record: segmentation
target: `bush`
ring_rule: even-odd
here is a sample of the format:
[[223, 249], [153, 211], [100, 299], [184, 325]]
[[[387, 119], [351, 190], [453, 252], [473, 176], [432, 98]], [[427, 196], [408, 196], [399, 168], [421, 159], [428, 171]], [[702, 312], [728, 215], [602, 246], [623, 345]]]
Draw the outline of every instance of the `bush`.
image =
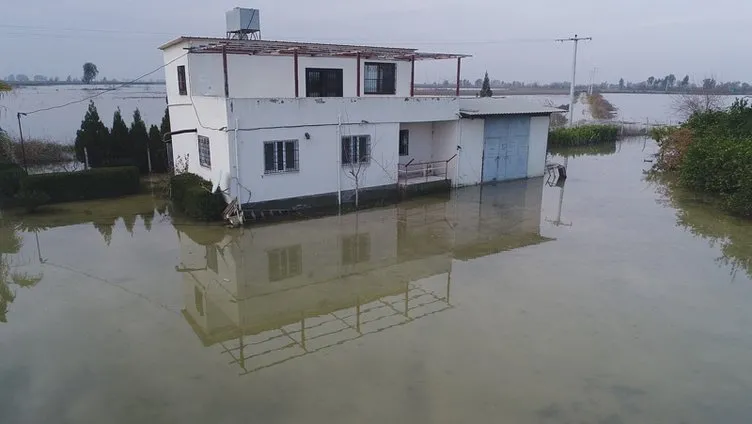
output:
[[15, 164], [0, 164], [0, 197], [12, 197], [16, 195], [20, 189], [22, 180], [26, 176], [26, 172], [19, 166]]
[[25, 178], [21, 184], [21, 190], [29, 192], [39, 191], [47, 194], [52, 202], [60, 202], [115, 197], [137, 193], [140, 188], [139, 171], [137, 167], [119, 167], [115, 168], [102, 168], [76, 172], [66, 172], [32, 175]]
[[16, 204], [24, 208], [29, 213], [36, 211], [39, 207], [45, 205], [50, 201], [50, 197], [47, 193], [40, 191], [21, 191], [15, 196]]
[[662, 139], [660, 157], [667, 149], [672, 148], [681, 154], [674, 158], [671, 167], [663, 166], [660, 161], [656, 165], [659, 170], [678, 170], [680, 183], [690, 189], [718, 196], [728, 211], [741, 216], [752, 217], [752, 108], [745, 100], [738, 100], [726, 111], [708, 111], [694, 114], [682, 127]]
[[222, 193], [218, 190], [212, 193], [212, 184], [197, 175], [188, 173], [173, 176], [170, 182], [173, 206], [179, 211], [189, 217], [197, 220], [206, 221], [214, 221], [222, 219], [222, 212], [226, 206], [226, 202]]
[[619, 133], [619, 128], [611, 125], [584, 125], [580, 126], [563, 128], [556, 128], [550, 131], [548, 143], [549, 147], [565, 147], [589, 145], [600, 143], [613, 142], [617, 140]]

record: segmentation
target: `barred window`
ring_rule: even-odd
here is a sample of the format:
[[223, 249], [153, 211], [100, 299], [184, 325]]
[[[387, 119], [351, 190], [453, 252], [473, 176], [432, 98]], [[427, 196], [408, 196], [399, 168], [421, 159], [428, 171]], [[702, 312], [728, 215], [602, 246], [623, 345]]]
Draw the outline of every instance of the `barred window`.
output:
[[204, 167], [211, 168], [211, 160], [210, 141], [208, 137], [199, 135], [198, 138], [198, 145], [199, 159], [200, 165]]
[[362, 234], [358, 234], [342, 237], [342, 263], [345, 265], [353, 265], [355, 264], [369, 261], [371, 256], [371, 241], [370, 234], [366, 233]]
[[266, 174], [289, 172], [294, 172], [299, 170], [299, 159], [298, 140], [285, 140], [281, 141], [270, 141], [264, 143], [264, 169]]
[[302, 245], [297, 245], [284, 248], [275, 249], [267, 251], [268, 262], [269, 280], [272, 282], [278, 281], [297, 276], [302, 274]]
[[185, 66], [182, 65], [177, 67], [178, 87], [179, 91], [179, 95], [187, 95], [186, 69]]
[[370, 135], [360, 135], [356, 136], [343, 136], [341, 145], [342, 149], [342, 165], [349, 165], [370, 162], [371, 150], [370, 139]]
[[393, 63], [371, 63], [365, 62], [364, 89], [364, 94], [395, 94], [396, 92], [395, 78], [396, 70], [396, 65]]

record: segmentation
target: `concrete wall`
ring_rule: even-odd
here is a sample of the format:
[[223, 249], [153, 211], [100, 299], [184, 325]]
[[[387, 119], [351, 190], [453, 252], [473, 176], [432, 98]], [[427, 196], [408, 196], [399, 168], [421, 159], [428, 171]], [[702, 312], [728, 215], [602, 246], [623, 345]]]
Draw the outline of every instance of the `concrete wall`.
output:
[[[168, 105], [172, 130], [197, 129], [198, 133], [189, 133], [172, 136], [173, 152], [173, 159], [176, 166], [188, 158], [188, 171], [199, 175], [224, 189], [228, 187], [230, 178], [231, 160], [227, 134], [222, 128], [228, 127], [225, 99], [212, 97], [193, 97], [194, 105], [176, 104]], [[210, 140], [211, 160], [211, 168], [200, 166], [197, 135], [207, 136]]]
[[[399, 163], [404, 164], [413, 161], [413, 163], [426, 162], [433, 160], [434, 146], [434, 131], [432, 122], [417, 123], [405, 124], [400, 125], [400, 130], [409, 130], [409, 155], [399, 157]], [[397, 144], [399, 144], [397, 139]]]
[[[364, 188], [395, 184], [397, 180], [398, 146], [396, 142], [398, 135], [399, 123], [377, 124], [343, 125], [340, 130], [336, 125], [268, 129], [238, 132], [239, 157], [240, 169], [237, 170], [242, 188], [233, 187], [233, 194], [238, 192], [242, 203], [257, 202], [330, 193], [337, 193], [339, 176], [342, 191], [354, 189], [356, 180], [348, 173], [353, 169], [359, 177], [359, 185]], [[274, 174], [264, 174], [263, 142], [280, 140], [298, 140], [299, 156], [299, 171]], [[352, 135], [371, 135], [371, 163], [363, 165], [361, 169], [338, 165], [341, 153], [341, 140], [339, 130], [343, 136]], [[310, 139], [305, 138], [306, 133], [310, 134]]]
[[[259, 56], [228, 54], [228, 81], [230, 97], [240, 98], [295, 97], [294, 86], [294, 58], [290, 56]], [[217, 53], [191, 54], [180, 60], [167, 66], [165, 72], [168, 93], [177, 96], [177, 66], [186, 65], [190, 93], [194, 96], [224, 96], [224, 75], [222, 55]], [[365, 97], [406, 97], [410, 96], [411, 66], [410, 61], [390, 61], [361, 59], [360, 82], [360, 94]], [[298, 62], [299, 97], [305, 97], [306, 89], [306, 68], [322, 68], [343, 69], [343, 97], [357, 97], [357, 58], [300, 56]], [[393, 95], [364, 95], [365, 62], [390, 63], [396, 64], [395, 87], [397, 92]], [[164, 53], [165, 64], [185, 53], [185, 48], [201, 42], [187, 42], [168, 48]]]
[[[188, 56], [183, 56], [186, 52], [180, 47], [174, 46], [164, 51], [163, 58], [166, 65], [164, 69], [166, 90], [168, 100], [168, 104], [174, 105], [177, 104], [190, 104], [190, 97], [186, 95], [184, 96], [179, 95], [177, 72], [177, 67], [182, 65], [188, 68]], [[190, 81], [187, 80], [188, 89], [191, 90], [192, 86]], [[168, 65], [166, 64], [174, 60], [174, 62]]]
[[547, 145], [550, 116], [532, 116], [530, 124], [530, 134], [528, 160], [528, 177], [536, 177], [543, 176], [545, 171], [545, 164], [547, 149]]
[[252, 99], [230, 99], [230, 122], [234, 123], [237, 118], [242, 129], [321, 125], [335, 125], [339, 122], [346, 123], [404, 123], [452, 120], [457, 119], [459, 101], [455, 98], [440, 97], [386, 98], [360, 97], [362, 98], [308, 98], [292, 99], [288, 98]]
[[472, 185], [481, 183], [482, 179], [482, 169], [484, 134], [484, 119], [462, 119], [459, 124], [460, 132], [460, 144], [461, 148], [456, 166], [456, 181], [454, 182], [456, 186]]

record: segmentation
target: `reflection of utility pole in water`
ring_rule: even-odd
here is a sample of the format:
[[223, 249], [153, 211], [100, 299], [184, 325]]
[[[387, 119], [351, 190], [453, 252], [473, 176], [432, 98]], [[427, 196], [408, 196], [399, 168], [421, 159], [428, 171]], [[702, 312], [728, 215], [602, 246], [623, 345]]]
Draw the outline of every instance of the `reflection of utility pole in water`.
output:
[[[566, 185], [566, 181], [561, 179], [557, 181], [557, 185], [560, 186], [560, 193], [558, 205], [558, 211], [556, 220], [545, 219], [546, 221], [551, 223], [556, 226], [567, 226], [572, 227], [572, 222], [566, 223], [561, 221], [563, 205], [565, 187]], [[564, 162], [566, 167], [568, 163], [568, 157], [565, 157]]]
[[569, 125], [572, 126], [574, 121], [574, 113], [575, 93], [576, 71], [577, 57], [578, 45], [579, 41], [589, 41], [593, 39], [590, 37], [579, 37], [576, 33], [575, 36], [572, 38], [557, 39], [556, 41], [560, 42], [564, 42], [571, 41], [574, 43], [574, 55], [572, 69], [572, 77], [570, 87], [570, 94], [569, 117]]

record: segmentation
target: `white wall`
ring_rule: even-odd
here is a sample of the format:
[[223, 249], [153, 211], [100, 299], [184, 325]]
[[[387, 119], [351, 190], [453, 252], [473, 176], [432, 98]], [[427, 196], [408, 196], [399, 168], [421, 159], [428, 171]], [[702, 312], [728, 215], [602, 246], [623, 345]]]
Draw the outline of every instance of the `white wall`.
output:
[[[197, 129], [198, 133], [189, 133], [176, 135], [172, 137], [174, 163], [176, 164], [188, 157], [188, 171], [199, 175], [224, 189], [229, 186], [231, 159], [227, 133], [222, 128], [228, 127], [226, 105], [225, 99], [213, 97], [193, 97], [194, 105], [172, 104], [168, 105], [172, 131], [191, 129]], [[208, 137], [210, 141], [211, 157], [211, 168], [200, 166], [198, 150], [198, 134]]]
[[239, 120], [240, 128], [261, 128], [318, 125], [336, 125], [339, 121], [347, 123], [360, 123], [364, 121], [371, 123], [406, 123], [453, 120], [457, 119], [459, 101], [455, 98], [442, 97], [387, 98], [360, 97], [362, 98], [315, 98], [285, 99], [230, 99], [230, 123]]
[[[336, 193], [338, 189], [338, 176], [341, 177], [341, 187], [343, 191], [353, 189], [355, 185], [354, 178], [347, 175], [348, 167], [338, 167], [341, 151], [340, 139], [336, 125], [280, 128], [238, 132], [240, 167], [239, 171], [241, 186], [239, 196], [242, 203], [256, 202], [330, 193]], [[342, 135], [371, 135], [371, 163], [364, 166], [358, 174], [361, 188], [395, 184], [397, 180], [398, 146], [396, 142], [398, 135], [399, 123], [375, 124], [343, 125], [341, 131]], [[299, 156], [299, 172], [264, 174], [264, 165], [263, 142], [279, 140], [298, 140]], [[310, 141], [305, 138], [306, 132], [310, 135]], [[248, 189], [253, 195], [248, 199]]]
[[[295, 98], [294, 85], [294, 56], [258, 56], [234, 54], [227, 54], [229, 97], [242, 98]], [[192, 96], [224, 96], [224, 69], [222, 55], [218, 53], [193, 53], [165, 67], [165, 78], [168, 89], [168, 97], [175, 103], [178, 95], [177, 80], [177, 66], [186, 65], [188, 87]], [[397, 61], [369, 60], [362, 57], [360, 65], [360, 94], [365, 97], [410, 97], [411, 67], [410, 61]], [[357, 97], [357, 59], [353, 57], [320, 57], [298, 56], [298, 69], [299, 97], [305, 97], [306, 89], [306, 68], [330, 68], [343, 70], [343, 97]], [[365, 62], [392, 63], [396, 64], [395, 87], [397, 92], [393, 95], [364, 95]], [[186, 53], [186, 47], [206, 43], [199, 41], [181, 43], [165, 50], [163, 54], [165, 63]]]
[[[413, 161], [413, 163], [427, 162], [432, 160], [434, 148], [434, 136], [433, 123], [429, 122], [418, 123], [404, 124], [400, 125], [400, 130], [409, 130], [409, 138], [408, 155], [399, 157], [399, 163], [404, 164]], [[398, 140], [395, 141], [399, 144]]]
[[[181, 47], [174, 46], [164, 51], [163, 55], [165, 66], [164, 70], [165, 76], [166, 91], [169, 104], [188, 104], [190, 100], [189, 96], [183, 96], [179, 95], [177, 72], [177, 67], [182, 65], [188, 68], [188, 56], [180, 57], [186, 53]], [[187, 81], [189, 91], [191, 89], [191, 85], [190, 81]], [[174, 63], [167, 64], [175, 59]]]
[[485, 121], [482, 119], [460, 119], [460, 149], [457, 165], [455, 186], [472, 185], [481, 183], [482, 179], [482, 166], [484, 135], [484, 125]]
[[543, 176], [545, 171], [545, 164], [547, 148], [548, 133], [550, 120], [550, 116], [532, 116], [530, 124], [530, 134], [528, 160], [528, 177], [536, 177]]

